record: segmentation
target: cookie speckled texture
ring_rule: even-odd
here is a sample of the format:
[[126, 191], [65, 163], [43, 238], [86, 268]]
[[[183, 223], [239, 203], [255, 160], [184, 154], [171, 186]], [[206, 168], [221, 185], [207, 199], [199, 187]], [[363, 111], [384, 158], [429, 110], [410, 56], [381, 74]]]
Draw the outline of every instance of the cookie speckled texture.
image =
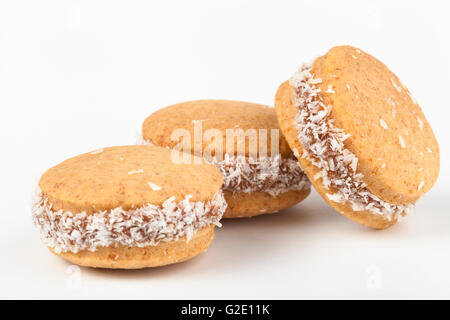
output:
[[224, 218], [247, 218], [259, 215], [275, 213], [284, 209], [286, 209], [295, 205], [306, 198], [310, 194], [310, 189], [305, 190], [291, 190], [274, 197], [265, 192], [254, 192], [250, 194], [242, 192], [238, 192], [234, 194], [230, 191], [224, 191], [224, 195], [228, 206]]
[[[158, 146], [172, 148], [180, 142], [171, 140], [171, 134], [176, 129], [185, 129], [191, 133], [191, 153], [195, 153], [194, 136], [194, 121], [201, 122], [203, 133], [210, 129], [218, 129], [222, 134], [225, 142], [227, 129], [241, 129], [245, 131], [249, 129], [256, 129], [258, 142], [258, 152], [260, 148], [259, 128], [267, 130], [267, 155], [271, 155], [272, 143], [278, 143], [278, 150], [282, 158], [293, 158], [293, 153], [280, 130], [277, 142], [271, 140], [271, 129], [280, 129], [278, 123], [274, 109], [264, 105], [238, 101], [220, 100], [198, 100], [176, 104], [162, 109], [149, 116], [144, 122], [142, 129], [143, 139]], [[294, 205], [307, 197], [310, 192], [310, 188], [303, 190], [291, 190], [274, 197], [264, 192], [254, 192], [250, 193], [225, 191], [224, 194], [228, 204], [228, 208], [223, 218], [251, 217], [263, 214], [276, 212]], [[245, 149], [244, 156], [250, 157], [248, 138], [245, 143]], [[201, 149], [203, 151], [212, 141], [203, 141]], [[234, 145], [234, 155], [238, 154], [238, 145], [236, 139]], [[225, 146], [222, 153], [226, 153]]]
[[[84, 212], [91, 213], [121, 207], [126, 210], [142, 207], [147, 204], [160, 205], [174, 195], [177, 202], [182, 200], [188, 195], [192, 195], [192, 201], [209, 201], [222, 186], [222, 177], [219, 171], [212, 165], [204, 164], [176, 164], [171, 161], [171, 151], [164, 148], [149, 146], [124, 146], [107, 148], [71, 158], [48, 170], [42, 177], [39, 184], [44, 196], [47, 196], [55, 211], [59, 210], [70, 211], [74, 213]], [[149, 183], [153, 183], [153, 187]]]
[[[158, 146], [173, 148], [180, 142], [171, 140], [171, 135], [174, 130], [180, 128], [188, 130], [191, 136], [191, 153], [194, 153], [194, 126], [193, 121], [201, 121], [203, 132], [212, 129], [217, 129], [221, 131], [225, 140], [227, 129], [242, 129], [245, 131], [249, 129], [265, 129], [268, 131], [267, 140], [267, 154], [270, 155], [272, 145], [270, 131], [272, 129], [279, 129], [279, 127], [274, 109], [264, 105], [245, 102], [225, 100], [199, 100], [180, 103], [162, 109], [152, 114], [144, 121], [142, 129], [143, 139]], [[280, 132], [279, 141], [275, 141], [279, 146], [279, 153], [284, 157], [288, 157], [293, 156], [288, 144]], [[202, 152], [211, 142], [204, 140], [202, 147]], [[245, 156], [249, 156], [248, 142], [246, 144]], [[235, 141], [234, 150], [237, 150], [237, 141]], [[259, 143], [259, 132], [257, 132], [258, 136]]]
[[[163, 266], [171, 264], [180, 263], [191, 259], [197, 256], [203, 252], [211, 245], [214, 240], [214, 227], [210, 226], [201, 230], [188, 242], [183, 238], [169, 242], [162, 242], [156, 246], [151, 246], [143, 248], [133, 247], [100, 247], [96, 252], [84, 251], [77, 253], [67, 252], [56, 254], [75, 264], [86, 267], [114, 269], [137, 269]], [[50, 248], [52, 252], [56, 253]]]
[[[401, 82], [383, 63], [361, 50], [348, 46], [334, 47], [324, 56], [317, 58], [312, 65], [312, 75], [322, 81], [315, 86], [320, 89], [320, 96], [324, 104], [332, 107], [330, 116], [335, 126], [350, 135], [344, 142], [346, 148], [358, 158], [357, 172], [364, 175], [363, 180], [372, 194], [387, 202], [398, 205], [406, 205], [414, 203], [419, 197], [431, 189], [438, 177], [440, 164], [439, 147], [431, 128], [419, 106], [408, 90]], [[367, 226], [382, 229], [394, 224], [396, 219], [388, 221], [385, 217], [365, 211], [355, 211], [347, 204], [341, 204], [328, 200], [326, 193], [331, 191], [326, 189], [320, 179], [313, 178], [320, 171], [305, 158], [299, 158], [299, 162], [315, 187], [331, 206], [351, 219]], [[285, 82], [280, 87], [276, 95], [275, 103], [277, 114], [282, 131], [291, 147], [303, 154], [303, 147], [298, 138], [298, 132], [294, 123], [299, 110], [294, 104], [294, 91], [289, 82]]]

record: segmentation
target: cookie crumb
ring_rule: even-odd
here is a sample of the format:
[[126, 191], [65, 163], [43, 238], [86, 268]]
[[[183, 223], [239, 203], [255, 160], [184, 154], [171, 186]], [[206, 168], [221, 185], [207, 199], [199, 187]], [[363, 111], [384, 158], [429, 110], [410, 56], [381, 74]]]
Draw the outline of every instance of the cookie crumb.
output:
[[399, 137], [399, 142], [402, 148], [406, 148], [406, 145], [401, 135], [397, 136]]
[[385, 129], [386, 130], [388, 130], [389, 129], [386, 123], [383, 119], [380, 118], [380, 123], [381, 127]]

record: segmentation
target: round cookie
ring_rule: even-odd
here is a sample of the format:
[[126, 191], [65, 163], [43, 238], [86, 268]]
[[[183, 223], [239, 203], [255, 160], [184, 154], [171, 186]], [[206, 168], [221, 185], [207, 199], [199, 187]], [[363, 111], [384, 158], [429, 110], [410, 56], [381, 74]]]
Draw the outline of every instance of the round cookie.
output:
[[206, 250], [211, 244], [214, 238], [214, 226], [220, 226], [219, 222], [226, 208], [226, 203], [221, 190], [222, 178], [220, 171], [210, 164], [174, 164], [171, 159], [171, 150], [152, 146], [125, 146], [107, 148], [84, 154], [65, 161], [47, 171], [40, 179], [38, 193], [33, 206], [33, 221], [40, 230], [42, 241], [54, 253], [78, 265], [103, 268], [134, 269], [159, 266], [181, 262], [192, 258]]
[[273, 213], [292, 206], [306, 198], [310, 191], [310, 184], [294, 157], [286, 141], [280, 131], [274, 109], [263, 105], [237, 101], [219, 100], [201, 100], [181, 103], [164, 108], [150, 115], [143, 123], [142, 134], [145, 143], [184, 151], [202, 157], [215, 164], [220, 170], [224, 178], [223, 188], [228, 207], [223, 218], [250, 217], [268, 213]]
[[408, 90], [400, 81], [383, 63], [361, 50], [348, 46], [334, 47], [324, 56], [318, 58], [311, 64], [306, 64], [277, 90], [275, 106], [280, 126], [290, 146], [298, 156], [299, 163], [321, 196], [336, 210], [352, 220], [372, 228], [383, 229], [392, 225], [413, 207], [416, 200], [431, 189], [438, 177], [440, 164], [439, 147], [431, 128], [419, 106]]

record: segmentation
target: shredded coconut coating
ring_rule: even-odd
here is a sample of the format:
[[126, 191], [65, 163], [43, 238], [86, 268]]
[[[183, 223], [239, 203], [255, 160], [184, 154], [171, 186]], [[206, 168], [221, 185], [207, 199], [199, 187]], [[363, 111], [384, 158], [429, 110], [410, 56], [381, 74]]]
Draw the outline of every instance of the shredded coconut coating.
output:
[[161, 241], [168, 242], [177, 240], [182, 237], [186, 237], [188, 242], [200, 230], [210, 225], [221, 226], [220, 221], [227, 207], [222, 191], [218, 191], [210, 201], [202, 202], [190, 202], [190, 195], [180, 202], [175, 202], [175, 197], [171, 197], [160, 206], [148, 204], [140, 208], [126, 211], [119, 207], [108, 211], [103, 211], [89, 215], [84, 212], [75, 214], [61, 210], [57, 211], [52, 210], [52, 206], [39, 188], [33, 204], [32, 211], [33, 222], [40, 232], [41, 238], [45, 245], [54, 249], [56, 253], [65, 252], [71, 252], [76, 253], [83, 250], [95, 252], [98, 247], [112, 247], [123, 246], [140, 248], [158, 245]]
[[414, 205], [396, 205], [383, 201], [369, 191], [363, 180], [363, 175], [357, 172], [358, 158], [351, 152], [345, 148], [344, 141], [350, 136], [341, 129], [334, 126], [333, 121], [330, 117], [332, 106], [326, 106], [323, 102], [320, 92], [316, 85], [323, 81], [319, 78], [314, 78], [311, 72], [312, 68], [311, 64], [305, 64], [290, 78], [290, 84], [294, 90], [294, 104], [299, 110], [295, 122], [298, 133], [298, 138], [304, 149], [303, 156], [321, 171], [315, 178], [322, 178], [323, 184], [328, 190], [330, 186], [336, 193], [326, 193], [329, 199], [337, 203], [349, 203], [354, 211], [367, 211], [385, 216], [389, 220], [400, 217], [402, 213], [407, 213], [413, 209]]
[[225, 154], [224, 160], [220, 161], [214, 160], [212, 162], [222, 173], [224, 181], [223, 189], [228, 191], [250, 193], [257, 191], [265, 192], [274, 197], [280, 194], [293, 190], [304, 190], [310, 188], [310, 183], [306, 175], [299, 165], [297, 160], [289, 158], [282, 158], [279, 154], [273, 157], [258, 157], [257, 159], [250, 157], [246, 157], [242, 155], [232, 156]]

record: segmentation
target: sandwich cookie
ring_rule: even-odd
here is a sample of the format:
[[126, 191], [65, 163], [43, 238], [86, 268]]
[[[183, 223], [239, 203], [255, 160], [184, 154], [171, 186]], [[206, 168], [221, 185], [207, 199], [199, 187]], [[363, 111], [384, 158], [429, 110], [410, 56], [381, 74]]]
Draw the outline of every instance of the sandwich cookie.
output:
[[361, 224], [378, 229], [386, 229], [413, 208], [414, 204], [420, 197], [431, 189], [438, 177], [440, 164], [439, 147], [432, 130], [421, 109], [409, 91], [383, 63], [361, 50], [348, 46], [334, 47], [324, 56], [317, 58], [310, 64], [305, 64], [290, 79], [281, 85], [276, 95], [275, 106], [281, 129], [289, 144], [297, 155], [300, 164], [321, 196], [335, 209], [348, 218]]
[[40, 179], [37, 197], [34, 202], [32, 211], [33, 221], [40, 231], [43, 242], [52, 252], [77, 265], [102, 268], [134, 269], [161, 266], [180, 262], [193, 258], [207, 249], [214, 239], [214, 226], [220, 226], [219, 222], [227, 206], [221, 190], [222, 178], [220, 171], [212, 165], [204, 164], [174, 164], [171, 160], [171, 152], [163, 148], [148, 146], [124, 146], [107, 148], [78, 156], [65, 161], [47, 171]]
[[294, 205], [306, 198], [310, 191], [310, 184], [280, 131], [274, 109], [263, 105], [237, 101], [215, 100], [199, 100], [169, 106], [150, 115], [143, 123], [142, 132], [144, 143], [175, 149], [183, 148], [185, 152], [199, 156], [216, 165], [222, 173], [224, 182], [223, 188], [228, 207], [223, 218], [232, 218], [249, 217], [276, 212]]

